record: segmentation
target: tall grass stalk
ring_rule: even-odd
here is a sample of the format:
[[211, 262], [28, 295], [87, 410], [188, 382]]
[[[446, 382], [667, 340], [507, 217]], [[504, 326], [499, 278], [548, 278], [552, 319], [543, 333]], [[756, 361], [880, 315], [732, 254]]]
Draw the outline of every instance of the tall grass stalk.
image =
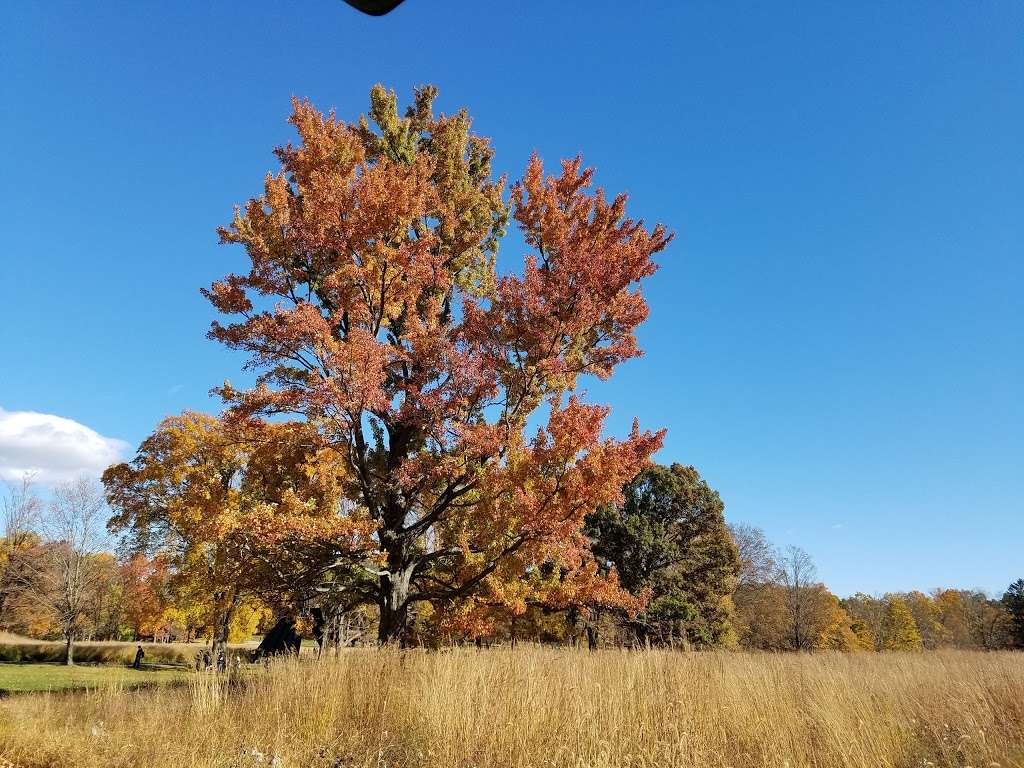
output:
[[331, 660], [288, 660], [220, 676], [198, 673], [186, 686], [144, 691], [100, 691], [77, 695], [15, 697], [0, 703], [0, 757], [17, 766], [252, 766], [454, 768], [721, 766], [833, 767], [950, 766], [981, 768], [1024, 766], [1024, 655], [1011, 653], [837, 654], [792, 655], [603, 651], [594, 654], [522, 646], [516, 649], [441, 652], [350, 650]]

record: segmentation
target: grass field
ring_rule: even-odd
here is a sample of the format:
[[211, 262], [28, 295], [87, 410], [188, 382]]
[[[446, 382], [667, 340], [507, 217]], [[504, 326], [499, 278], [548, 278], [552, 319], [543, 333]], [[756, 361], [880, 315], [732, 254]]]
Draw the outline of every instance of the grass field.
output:
[[[7, 662], [36, 664], [62, 662], [65, 656], [65, 643], [58, 641], [38, 640], [8, 633], [0, 633], [0, 663]], [[133, 661], [139, 643], [124, 641], [82, 641], [75, 644], [75, 661], [84, 664], [102, 664], [125, 665]], [[209, 647], [207, 642], [180, 643], [149, 643], [143, 642], [146, 663], [161, 665], [174, 665], [193, 668], [197, 654]], [[257, 646], [257, 642], [229, 644], [229, 655], [238, 655], [243, 658]]]
[[0, 763], [28, 767], [188, 765], [194, 768], [265, 766], [316, 768], [482, 768], [715, 766], [719, 767], [916, 768], [1018, 768], [1024, 765], [1024, 654], [955, 652], [786, 655], [604, 651], [592, 653], [522, 647], [479, 651], [399, 652], [354, 649], [331, 661], [282, 661], [239, 678], [192, 673], [187, 685], [128, 691], [107, 689], [65, 696], [30, 695], [0, 700]]
[[0, 664], [0, 694], [97, 688], [107, 686], [128, 687], [143, 686], [185, 679], [188, 673], [180, 669], [145, 669], [137, 671], [128, 667], [107, 665], [69, 667], [58, 664]]

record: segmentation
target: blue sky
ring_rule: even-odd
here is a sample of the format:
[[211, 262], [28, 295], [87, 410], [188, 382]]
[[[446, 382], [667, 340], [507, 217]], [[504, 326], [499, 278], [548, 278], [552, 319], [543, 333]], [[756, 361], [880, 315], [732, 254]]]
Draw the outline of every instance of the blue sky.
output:
[[[51, 3], [8, 4], [0, 29], [0, 141], [5, 148], [0, 200], [6, 224], [0, 254], [0, 416], [31, 410], [72, 420], [103, 436], [108, 451], [136, 444], [168, 412], [216, 407], [205, 393], [225, 378], [239, 379], [240, 359], [203, 339], [212, 315], [197, 289], [244, 263], [241, 252], [217, 245], [214, 231], [274, 166], [271, 148], [293, 137], [285, 121], [293, 93], [352, 118], [365, 109], [369, 87], [379, 81], [407, 96], [414, 84], [433, 82], [441, 88], [440, 111], [469, 106], [478, 132], [494, 139], [499, 169], [515, 177], [535, 149], [550, 163], [581, 151], [607, 190], [630, 192], [632, 213], [671, 226], [678, 234], [646, 289], [653, 313], [639, 335], [647, 356], [626, 364], [610, 383], [589, 385], [590, 396], [614, 406], [609, 430], [622, 434], [635, 414], [645, 426], [670, 429], [660, 460], [692, 463], [722, 492], [729, 519], [760, 525], [778, 545], [797, 544], [811, 552], [826, 583], [840, 594], [953, 585], [999, 591], [1024, 573], [1020, 552], [1024, 534], [1024, 327], [1020, 298], [1024, 282], [1024, 6], [1017, 2], [823, 3], [506, 3], [409, 0], [388, 18], [365, 18], [339, 1]], [[517, 264], [522, 249], [509, 242], [502, 264]]]

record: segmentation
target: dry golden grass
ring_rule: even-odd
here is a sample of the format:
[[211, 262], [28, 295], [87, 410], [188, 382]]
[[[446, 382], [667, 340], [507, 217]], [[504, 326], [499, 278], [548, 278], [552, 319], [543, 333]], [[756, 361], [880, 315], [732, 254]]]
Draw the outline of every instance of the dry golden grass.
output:
[[38, 641], [29, 637], [10, 632], [0, 631], [0, 643], [5, 644], [34, 644], [40, 641]]
[[0, 701], [0, 761], [19, 766], [303, 766], [398, 766], [502, 768], [533, 766], [777, 766], [828, 768], [842, 766], [970, 766], [984, 768], [1024, 766], [1024, 655], [1005, 653], [852, 654], [782, 655], [606, 651], [593, 654], [523, 647], [513, 650], [426, 652], [346, 651], [336, 662], [286, 661], [233, 676], [193, 675], [187, 685], [141, 692], [106, 690], [66, 696], [33, 695]]

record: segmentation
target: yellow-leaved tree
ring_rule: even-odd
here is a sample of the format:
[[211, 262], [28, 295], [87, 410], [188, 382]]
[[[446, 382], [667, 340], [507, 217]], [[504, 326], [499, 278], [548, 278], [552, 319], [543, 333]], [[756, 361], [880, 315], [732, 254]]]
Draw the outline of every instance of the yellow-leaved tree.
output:
[[159, 555], [170, 567], [172, 588], [179, 604], [188, 605], [209, 633], [214, 652], [259, 620], [263, 596], [274, 595], [280, 602], [294, 595], [305, 579], [319, 583], [325, 578], [324, 570], [348, 564], [347, 555], [357, 557], [365, 545], [357, 514], [342, 518], [337, 515], [339, 473], [336, 461], [323, 449], [309, 450], [303, 436], [308, 427], [295, 422], [270, 424], [253, 421], [245, 425], [246, 440], [239, 439], [237, 423], [204, 414], [189, 412], [167, 419], [142, 443], [133, 461], [109, 467], [102, 477], [113, 513], [110, 528], [127, 535], [134, 550]]
[[882, 625], [882, 646], [885, 650], [902, 651], [917, 651], [923, 649], [923, 642], [909, 607], [904, 599], [894, 596], [888, 599]]

